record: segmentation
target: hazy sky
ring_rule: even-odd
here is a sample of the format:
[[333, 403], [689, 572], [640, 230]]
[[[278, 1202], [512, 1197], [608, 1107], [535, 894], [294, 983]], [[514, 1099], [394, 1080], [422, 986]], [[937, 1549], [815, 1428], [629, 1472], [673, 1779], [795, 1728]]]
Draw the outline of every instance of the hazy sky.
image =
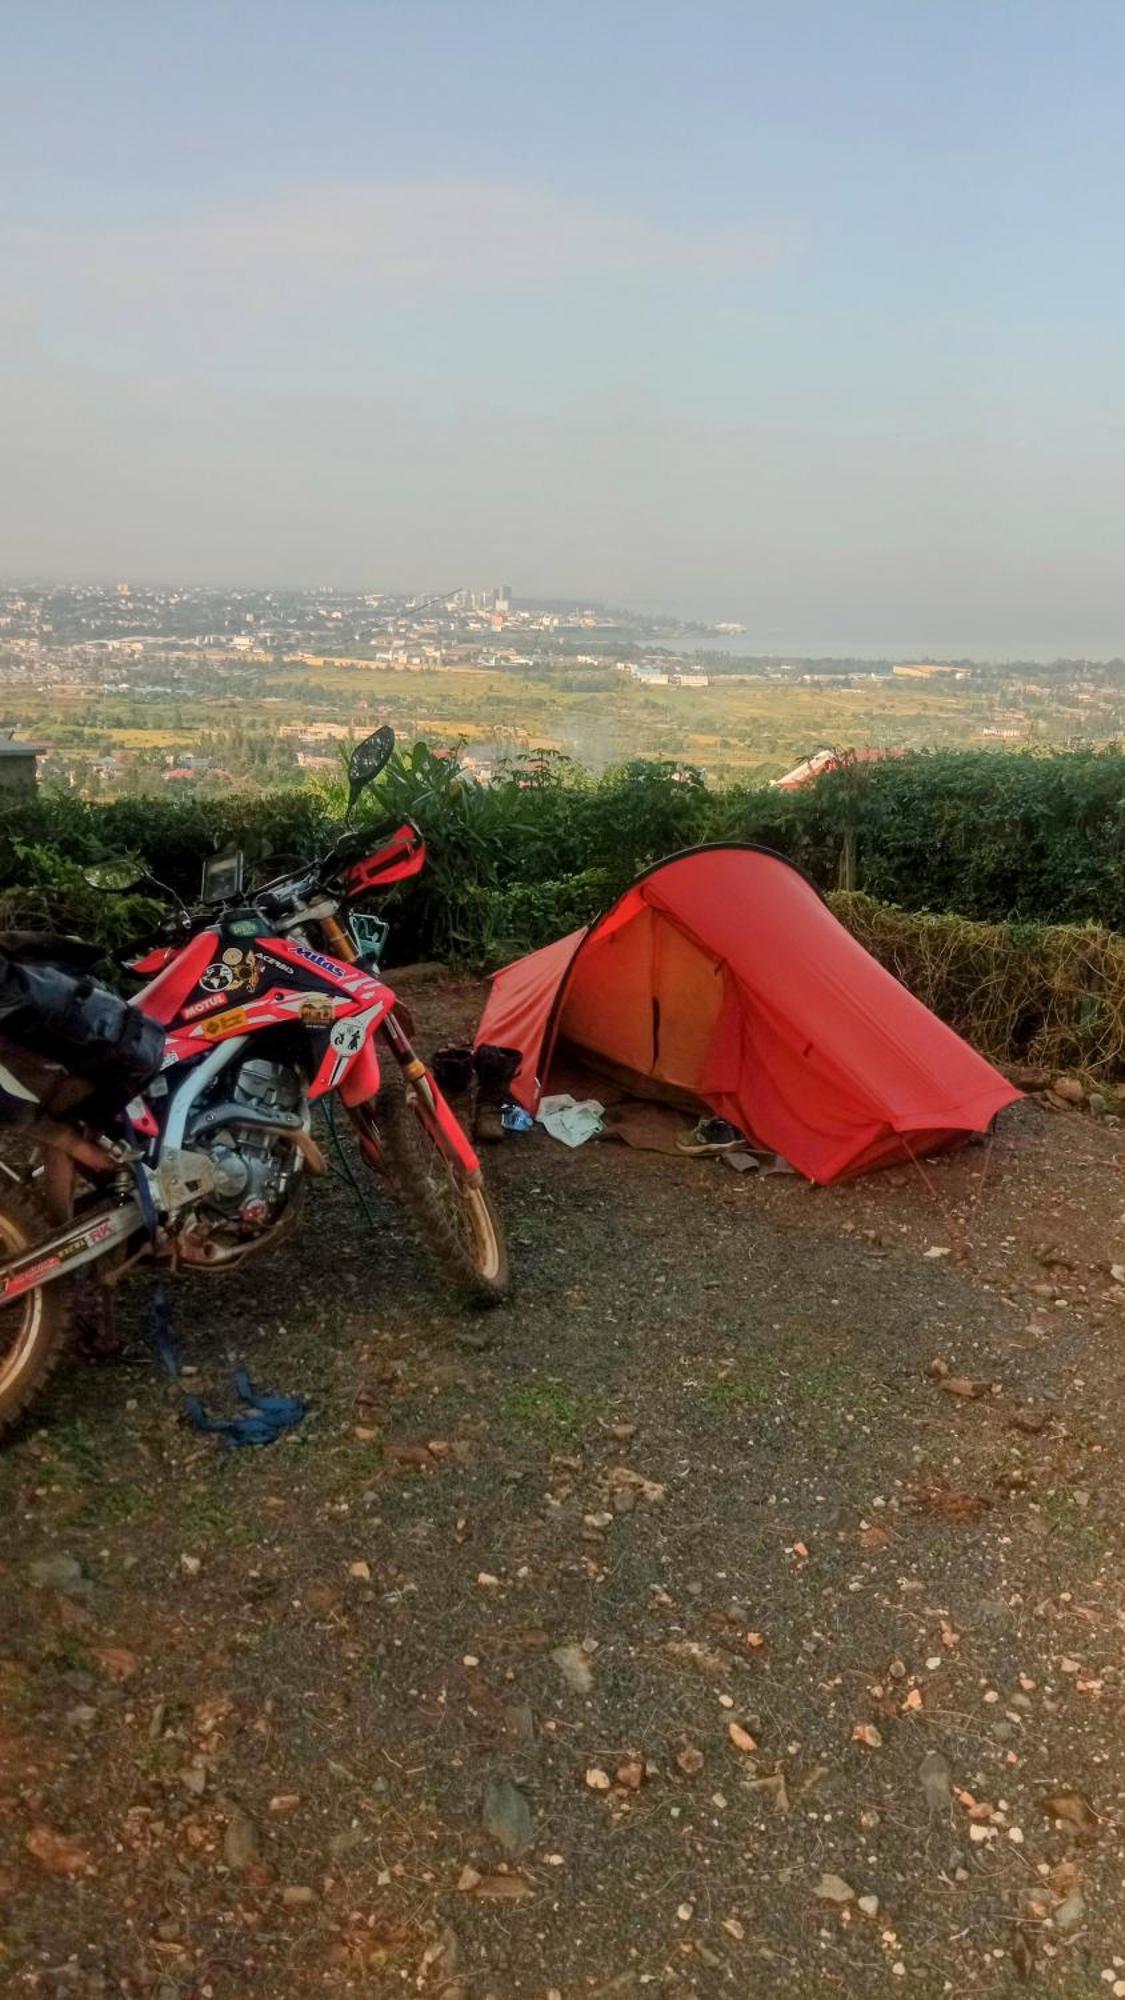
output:
[[1068, 653], [1125, 652], [1125, 120], [1125, 7], [1092, 0], [481, 0], [37, 0], [5, 8], [0, 60], [0, 571], [9, 578], [96, 576], [414, 588], [503, 579], [528, 596], [576, 593], [744, 621], [761, 647]]

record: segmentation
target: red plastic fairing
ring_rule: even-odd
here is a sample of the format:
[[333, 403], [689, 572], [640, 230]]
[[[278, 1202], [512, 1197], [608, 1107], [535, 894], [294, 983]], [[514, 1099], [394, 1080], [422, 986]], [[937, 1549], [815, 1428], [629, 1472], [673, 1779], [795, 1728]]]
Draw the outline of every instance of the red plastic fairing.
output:
[[218, 931], [209, 928], [195, 936], [150, 983], [135, 996], [133, 1004], [149, 1017], [165, 1025], [172, 1021], [197, 985], [202, 974], [213, 956], [218, 939]]
[[350, 1108], [377, 1097], [380, 1085], [380, 1069], [372, 1033], [362, 1050], [353, 1060], [340, 1085], [340, 1097], [344, 1104]]
[[424, 868], [426, 856], [425, 844], [417, 828], [404, 824], [391, 836], [390, 840], [375, 853], [354, 864], [345, 871], [343, 880], [348, 891], [354, 894], [380, 886], [388, 886], [416, 875]]
[[130, 970], [141, 974], [154, 975], [170, 964], [174, 956], [174, 948], [170, 945], [156, 946], [130, 963]]

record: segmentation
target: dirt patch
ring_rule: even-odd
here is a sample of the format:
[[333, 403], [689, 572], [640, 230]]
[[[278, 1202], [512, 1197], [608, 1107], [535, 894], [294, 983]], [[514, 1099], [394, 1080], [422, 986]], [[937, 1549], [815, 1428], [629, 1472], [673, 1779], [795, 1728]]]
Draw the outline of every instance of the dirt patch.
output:
[[[485, 1319], [450, 1311], [374, 1187], [366, 1217], [339, 1182], [319, 1190], [286, 1253], [236, 1281], [183, 1283], [173, 1292], [176, 1335], [206, 1400], [224, 1404], [234, 1350], [262, 1386], [307, 1395], [313, 1415], [269, 1450], [230, 1451], [189, 1431], [144, 1342], [141, 1287], [125, 1364], [72, 1367], [35, 1428], [0, 1459], [6, 1537], [0, 1565], [0, 1983], [8, 1992], [226, 2000], [252, 1993], [489, 1996], [854, 1992], [1102, 1994], [1125, 1976], [1118, 1919], [1123, 1771], [1120, 1376], [1125, 1290], [1109, 1273], [1125, 1256], [1120, 1131], [1029, 1104], [1009, 1115], [994, 1145], [831, 1191], [598, 1144], [572, 1155], [537, 1132], [490, 1153], [520, 1288], [513, 1304]], [[429, 1041], [473, 1019], [476, 989], [426, 986], [414, 998]]]

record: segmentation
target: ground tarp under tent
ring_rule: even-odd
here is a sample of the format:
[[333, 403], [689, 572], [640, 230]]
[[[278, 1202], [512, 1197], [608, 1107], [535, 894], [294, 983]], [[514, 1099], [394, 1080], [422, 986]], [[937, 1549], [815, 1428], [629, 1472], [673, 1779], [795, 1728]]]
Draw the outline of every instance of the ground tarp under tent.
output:
[[816, 1182], [826, 1183], [904, 1158], [918, 1157], [986, 1131], [998, 1111], [1020, 1095], [996, 1070], [921, 1004], [845, 930], [801, 871], [768, 850], [732, 843], [691, 849], [651, 868], [596, 922], [518, 961], [496, 974], [476, 1041], [518, 1050], [520, 1059], [510, 1095], [533, 1113], [564, 1062], [576, 1060], [629, 1086], [635, 1094], [708, 1107]]

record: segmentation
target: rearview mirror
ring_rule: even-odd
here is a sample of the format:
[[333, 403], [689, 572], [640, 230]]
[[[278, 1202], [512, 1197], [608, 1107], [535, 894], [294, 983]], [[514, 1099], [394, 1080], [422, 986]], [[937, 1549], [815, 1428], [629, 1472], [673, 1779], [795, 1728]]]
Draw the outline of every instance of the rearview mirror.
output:
[[88, 885], [101, 892], [124, 892], [136, 887], [145, 879], [148, 871], [145, 863], [137, 857], [123, 856], [88, 865], [83, 870], [83, 876]]
[[363, 789], [377, 777], [386, 766], [394, 752], [395, 734], [390, 725], [384, 725], [357, 744], [351, 753], [348, 764], [349, 782], [348, 811], [349, 817]]

